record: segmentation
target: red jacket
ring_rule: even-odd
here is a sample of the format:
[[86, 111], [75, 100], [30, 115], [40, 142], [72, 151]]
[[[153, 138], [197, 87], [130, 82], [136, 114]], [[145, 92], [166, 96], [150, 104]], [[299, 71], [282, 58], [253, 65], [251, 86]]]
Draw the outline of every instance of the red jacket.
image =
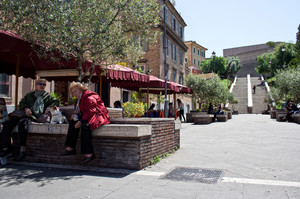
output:
[[105, 107], [103, 102], [98, 94], [94, 92], [88, 90], [84, 91], [83, 91], [80, 102], [79, 106], [82, 114], [82, 120], [88, 120], [90, 125], [90, 127], [92, 130], [97, 128], [101, 126], [102, 125], [109, 124], [110, 122], [110, 118], [108, 114], [109, 113], [107, 109]]

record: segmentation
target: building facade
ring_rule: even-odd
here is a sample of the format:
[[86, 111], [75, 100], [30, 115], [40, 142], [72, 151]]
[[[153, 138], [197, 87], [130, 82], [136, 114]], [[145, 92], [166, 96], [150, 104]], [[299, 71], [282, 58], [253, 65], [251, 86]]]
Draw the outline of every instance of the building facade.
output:
[[186, 41], [185, 43], [188, 48], [188, 50], [185, 56], [186, 62], [191, 71], [191, 73], [200, 74], [201, 74], [200, 65], [202, 60], [205, 60], [205, 56], [206, 52], [208, 49], [200, 45], [194, 41]]

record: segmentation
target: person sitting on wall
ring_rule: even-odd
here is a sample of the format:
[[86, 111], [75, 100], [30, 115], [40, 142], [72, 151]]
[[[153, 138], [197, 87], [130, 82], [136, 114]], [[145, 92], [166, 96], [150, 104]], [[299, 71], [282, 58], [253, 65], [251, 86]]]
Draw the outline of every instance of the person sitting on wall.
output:
[[114, 108], [118, 108], [122, 109], [122, 117], [124, 117], [124, 111], [121, 105], [121, 103], [118, 99], [118, 101], [115, 101], [114, 104]]
[[20, 150], [19, 157], [15, 160], [23, 160], [25, 157], [27, 136], [28, 126], [32, 121], [37, 122], [35, 121], [42, 122], [38, 119], [48, 112], [48, 108], [55, 106], [59, 106], [60, 101], [56, 99], [50, 94], [45, 91], [46, 83], [46, 79], [40, 79], [36, 81], [36, 88], [34, 91], [30, 92], [24, 96], [21, 100], [19, 104], [19, 109], [24, 111], [24, 115], [17, 116], [12, 114], [10, 119], [3, 123], [3, 128], [1, 134], [1, 142], [2, 150], [0, 154], [0, 157], [7, 156], [12, 156], [11, 136], [11, 132], [16, 125], [18, 125], [18, 133], [20, 141]]
[[218, 109], [216, 113], [216, 115], [224, 115], [225, 113], [222, 108], [221, 104], [219, 104]]
[[87, 163], [95, 159], [95, 156], [92, 144], [92, 130], [96, 129], [102, 125], [110, 124], [110, 118], [108, 114], [108, 110], [106, 109], [104, 104], [100, 97], [97, 93], [87, 90], [86, 86], [78, 82], [72, 82], [69, 89], [73, 96], [75, 96], [77, 100], [74, 113], [71, 117], [71, 121], [69, 122], [69, 126], [66, 140], [65, 144], [66, 150], [60, 155], [65, 156], [72, 155], [76, 154], [76, 146], [77, 138], [81, 129], [81, 153], [84, 154], [84, 159], [80, 162], [83, 164]]
[[214, 108], [212, 102], [210, 102], [208, 109], [207, 115], [208, 114], [213, 114], [214, 116], [214, 122], [216, 118], [216, 112], [214, 112]]
[[175, 113], [174, 109], [173, 104], [171, 101], [169, 104], [169, 111], [168, 109], [169, 113], [169, 116], [168, 117], [174, 118], [175, 117]]

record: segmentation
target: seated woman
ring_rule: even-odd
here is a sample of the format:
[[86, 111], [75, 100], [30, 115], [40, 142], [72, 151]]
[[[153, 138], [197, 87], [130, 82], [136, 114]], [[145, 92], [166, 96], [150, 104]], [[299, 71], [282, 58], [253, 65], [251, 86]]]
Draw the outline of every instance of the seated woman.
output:
[[77, 100], [74, 113], [71, 117], [71, 120], [69, 124], [68, 132], [65, 144], [66, 148], [64, 152], [60, 155], [65, 156], [72, 155], [76, 154], [76, 144], [80, 129], [81, 131], [81, 153], [85, 156], [81, 163], [87, 163], [95, 159], [95, 155], [93, 150], [92, 141], [92, 130], [97, 128], [102, 125], [109, 124], [110, 120], [108, 113], [108, 111], [105, 107], [103, 102], [98, 94], [94, 92], [87, 90], [87, 87], [82, 84], [78, 82], [72, 82], [70, 86], [70, 91], [74, 97], [75, 96]]
[[169, 103], [169, 117], [173, 117], [171, 118], [175, 117], [175, 113], [173, 105], [173, 103]]

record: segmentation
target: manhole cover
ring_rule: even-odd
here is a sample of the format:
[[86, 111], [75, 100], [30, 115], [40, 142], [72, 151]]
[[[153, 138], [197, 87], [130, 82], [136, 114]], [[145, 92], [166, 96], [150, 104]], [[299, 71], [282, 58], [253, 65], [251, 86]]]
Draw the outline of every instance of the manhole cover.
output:
[[213, 184], [217, 183], [220, 177], [222, 176], [223, 172], [222, 170], [214, 170], [197, 168], [193, 168], [177, 167], [167, 174], [164, 176], [160, 178], [162, 179], [166, 179], [170, 180], [183, 181], [190, 182], [188, 181], [194, 182], [198, 182], [202, 183]]

